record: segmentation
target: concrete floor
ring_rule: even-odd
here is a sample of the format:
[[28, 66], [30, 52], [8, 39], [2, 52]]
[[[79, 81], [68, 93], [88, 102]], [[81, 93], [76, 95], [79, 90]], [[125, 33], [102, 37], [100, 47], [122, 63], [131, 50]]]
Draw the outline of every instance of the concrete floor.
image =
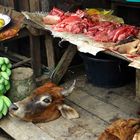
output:
[[[58, 119], [54, 121], [46, 123], [41, 123], [35, 124], [31, 127], [35, 127], [40, 128], [38, 132], [40, 137], [40, 140], [45, 140], [45, 138], [47, 134], [50, 138], [50, 139], [59, 140], [96, 140], [101, 132], [113, 121], [119, 118], [135, 118], [139, 117], [140, 107], [139, 101], [135, 96], [135, 84], [133, 83], [124, 86], [119, 88], [105, 88], [97, 87], [93, 85], [88, 82], [85, 74], [79, 72], [78, 76], [73, 75], [70, 71], [69, 76], [69, 77], [66, 78], [72, 77], [68, 80], [66, 80], [64, 85], [62, 86], [68, 87], [73, 81], [73, 77], [77, 80], [76, 87], [71, 95], [66, 99], [66, 103], [70, 105], [76, 109], [79, 113], [81, 118], [72, 120], [67, 120], [61, 117]], [[35, 140], [32, 135], [30, 138], [24, 136], [29, 134], [22, 134], [22, 132], [19, 140], [27, 140], [25, 139]], [[12, 132], [12, 130], [8, 128], [7, 133], [8, 133], [13, 137], [16, 139], [17, 135]], [[26, 124], [28, 127], [28, 123], [24, 122], [25, 123], [19, 124], [19, 127]], [[33, 133], [31, 129], [30, 130], [30, 134]], [[24, 127], [20, 129], [25, 129], [26, 127]], [[8, 126], [10, 124], [4, 124]], [[14, 129], [16, 129], [17, 125]], [[44, 135], [44, 131], [45, 133], [46, 135]], [[2, 140], [1, 138], [0, 136], [0, 140]], [[14, 127], [15, 125], [11, 126]], [[3, 128], [6, 129], [6, 127]], [[8, 139], [10, 138], [5, 138]]]

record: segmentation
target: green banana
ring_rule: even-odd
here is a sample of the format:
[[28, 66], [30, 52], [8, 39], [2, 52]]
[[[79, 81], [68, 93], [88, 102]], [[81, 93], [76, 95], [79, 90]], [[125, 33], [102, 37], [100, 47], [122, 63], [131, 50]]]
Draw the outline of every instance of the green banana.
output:
[[8, 108], [5, 103], [2, 110], [2, 114], [5, 116], [6, 115], [8, 111]]
[[7, 83], [9, 84], [5, 86], [6, 90], [8, 91], [10, 88], [10, 83]]
[[7, 67], [4, 63], [1, 67], [2, 72], [3, 71], [6, 71]]
[[3, 59], [4, 59], [5, 64], [9, 64], [10, 62], [8, 58], [4, 57]]
[[12, 64], [10, 62], [8, 65], [7, 63], [7, 66], [10, 70], [12, 68]]
[[5, 79], [4, 82], [5, 87], [7, 85], [11, 83], [9, 81]]
[[2, 84], [0, 84], [0, 91], [2, 91], [4, 89], [4, 85]]
[[0, 77], [0, 84], [3, 84], [5, 80], [3, 77]]
[[6, 70], [7, 75], [10, 76], [11, 75], [11, 71], [8, 67]]
[[9, 108], [12, 103], [11, 102], [9, 98], [5, 96], [2, 96], [2, 98], [7, 107]]
[[0, 96], [0, 113], [2, 111], [4, 104], [4, 102], [2, 96]]
[[9, 80], [9, 77], [7, 73], [5, 72], [1, 72], [2, 77], [7, 80]]
[[1, 66], [4, 62], [4, 61], [3, 57], [0, 57], [0, 64]]

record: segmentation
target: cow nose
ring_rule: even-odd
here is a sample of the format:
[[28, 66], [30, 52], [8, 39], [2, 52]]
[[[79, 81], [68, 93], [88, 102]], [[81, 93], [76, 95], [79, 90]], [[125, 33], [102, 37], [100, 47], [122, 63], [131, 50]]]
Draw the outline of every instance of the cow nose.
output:
[[14, 111], [18, 110], [18, 106], [15, 104], [13, 104], [9, 107], [11, 108], [9, 109]]

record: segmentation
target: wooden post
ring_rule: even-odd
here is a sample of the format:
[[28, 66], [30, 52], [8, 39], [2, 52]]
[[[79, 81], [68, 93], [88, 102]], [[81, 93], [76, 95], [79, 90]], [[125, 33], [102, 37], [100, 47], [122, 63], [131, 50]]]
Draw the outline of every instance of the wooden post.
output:
[[58, 84], [64, 75], [68, 68], [68, 67], [70, 64], [77, 51], [76, 46], [70, 44], [65, 52], [62, 57], [55, 69], [52, 77], [52, 81], [57, 84]]
[[39, 77], [41, 74], [41, 60], [40, 45], [40, 40], [39, 36], [34, 36], [30, 34], [29, 39], [30, 37], [30, 48], [31, 58], [31, 62], [35, 77]]
[[140, 70], [138, 69], [136, 69], [136, 97], [140, 98]]
[[8, 6], [15, 8], [15, 3], [14, 2], [16, 1], [12, 0], [9, 0], [9, 2]]
[[55, 61], [54, 54], [53, 41], [53, 37], [50, 35], [46, 33], [45, 38], [45, 42], [46, 54], [48, 66], [49, 69], [51, 70], [55, 68]]
[[29, 11], [30, 7], [29, 6], [29, 0], [19, 0], [21, 1], [17, 0], [16, 1], [15, 3], [17, 4], [16, 8], [17, 6], [17, 10], [22, 11]]
[[30, 8], [30, 12], [40, 11], [40, 7], [39, 0], [29, 0]]
[[35, 87], [35, 84], [33, 76], [33, 70], [30, 68], [23, 67], [19, 67], [12, 70], [11, 84], [11, 88], [10, 91], [8, 95], [11, 100], [15, 102], [19, 100], [21, 100], [25, 98], [27, 96], [29, 96], [32, 91]]

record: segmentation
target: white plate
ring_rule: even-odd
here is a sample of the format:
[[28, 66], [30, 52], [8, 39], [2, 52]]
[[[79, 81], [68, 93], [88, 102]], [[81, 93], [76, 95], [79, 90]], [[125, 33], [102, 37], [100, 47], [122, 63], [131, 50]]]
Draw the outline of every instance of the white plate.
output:
[[5, 23], [4, 24], [2, 27], [0, 27], [1, 30], [3, 28], [10, 23], [11, 19], [8, 15], [2, 14], [0, 12], [0, 19], [3, 19]]

